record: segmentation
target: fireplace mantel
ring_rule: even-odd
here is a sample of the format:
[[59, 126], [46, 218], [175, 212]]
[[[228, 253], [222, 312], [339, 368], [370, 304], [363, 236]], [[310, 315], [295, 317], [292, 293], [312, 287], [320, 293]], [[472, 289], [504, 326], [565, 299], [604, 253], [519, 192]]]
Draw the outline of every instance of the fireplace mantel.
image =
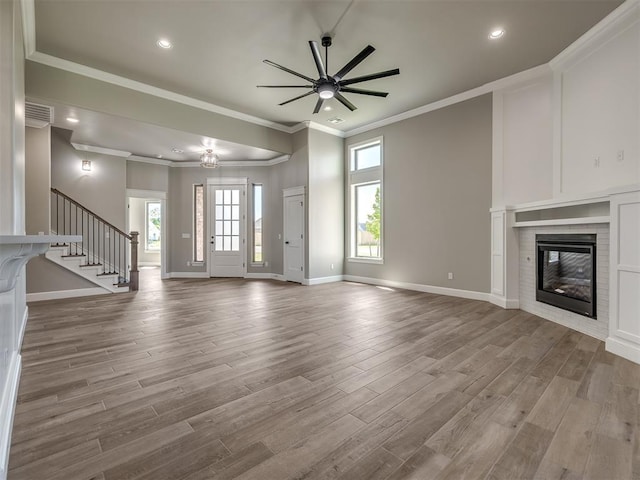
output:
[[56, 243], [77, 242], [81, 241], [82, 236], [72, 235], [63, 236], [61, 235], [0, 235], [0, 293], [6, 292], [14, 289], [19, 274], [23, 266], [32, 258], [47, 251], [51, 243]]
[[[601, 339], [605, 339], [607, 350], [640, 364], [640, 320], [637, 313], [640, 309], [640, 197], [640, 185], [636, 184], [580, 196], [566, 197], [530, 203], [495, 207], [491, 209], [491, 302], [504, 308], [531, 308], [531, 303], [520, 288], [527, 290], [532, 286], [528, 277], [531, 253], [529, 253], [532, 233], [566, 233], [598, 233], [598, 261], [603, 262], [598, 271], [605, 272], [606, 278], [600, 277], [598, 281], [603, 287], [602, 302], [597, 303], [607, 310], [598, 314], [599, 321], [606, 319], [606, 324], [593, 331], [582, 330], [564, 317], [548, 317], [538, 312], [534, 313]], [[587, 323], [584, 329], [592, 329]]]

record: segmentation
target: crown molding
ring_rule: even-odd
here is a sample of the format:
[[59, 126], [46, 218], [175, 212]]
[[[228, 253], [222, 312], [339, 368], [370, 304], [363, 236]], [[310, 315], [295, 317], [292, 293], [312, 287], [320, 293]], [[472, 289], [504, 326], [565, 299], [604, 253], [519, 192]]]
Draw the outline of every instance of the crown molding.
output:
[[[174, 161], [147, 157], [136, 155], [132, 155], [126, 159], [128, 160], [143, 163], [165, 166], [175, 168], [184, 168], [201, 167], [200, 162], [194, 161]], [[259, 160], [250, 160], [244, 161], [240, 160], [228, 161], [221, 160], [219, 163], [220, 167], [267, 167], [288, 161], [290, 159], [290, 155], [283, 155], [273, 159], [261, 161]]]
[[346, 138], [346, 132], [330, 127], [320, 124], [316, 122], [307, 120], [299, 123], [295, 125], [290, 128], [290, 133], [295, 133], [302, 130], [306, 128], [315, 130], [330, 134], [342, 138]]
[[34, 54], [36, 47], [35, 18], [35, 0], [21, 0], [20, 4], [21, 4], [22, 19], [23, 33], [25, 56], [27, 58]]
[[71, 144], [76, 150], [107, 155], [128, 158], [133, 154], [130, 152], [113, 149], [100, 147], [89, 145], [71, 142]]
[[548, 64], [544, 64], [486, 84], [481, 86], [423, 106], [351, 130], [346, 131], [344, 136], [347, 138], [395, 123], [459, 103], [494, 91], [512, 87], [521, 84], [535, 80], [537, 80], [551, 72], [550, 68]]
[[579, 61], [610, 40], [619, 34], [640, 21], [640, 0], [627, 0], [565, 49], [549, 62], [550, 67], [555, 71], [568, 67], [575, 62]]
[[136, 91], [186, 105], [203, 110], [255, 124], [285, 132], [290, 133], [291, 128], [275, 122], [239, 112], [210, 103], [143, 83], [70, 61], [35, 51], [26, 58], [31, 61], [62, 70]]

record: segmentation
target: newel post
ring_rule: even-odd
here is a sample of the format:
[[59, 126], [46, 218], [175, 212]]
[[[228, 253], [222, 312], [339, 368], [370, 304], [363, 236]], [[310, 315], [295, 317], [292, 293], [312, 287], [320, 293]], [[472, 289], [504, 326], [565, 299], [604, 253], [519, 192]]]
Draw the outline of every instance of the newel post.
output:
[[138, 258], [138, 248], [139, 242], [138, 240], [139, 232], [134, 231], [130, 232], [131, 240], [131, 265], [129, 285], [129, 289], [132, 291], [138, 291], [139, 281]]

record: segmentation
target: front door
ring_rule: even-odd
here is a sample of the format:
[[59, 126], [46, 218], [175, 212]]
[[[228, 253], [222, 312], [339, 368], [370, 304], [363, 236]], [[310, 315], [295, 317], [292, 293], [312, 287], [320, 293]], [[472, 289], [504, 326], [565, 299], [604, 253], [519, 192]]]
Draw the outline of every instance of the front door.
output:
[[245, 185], [209, 185], [208, 197], [209, 203], [209, 271], [210, 277], [243, 277], [245, 273], [245, 252], [246, 248], [245, 239]]
[[284, 276], [287, 281], [302, 283], [304, 275], [304, 195], [294, 195], [284, 197]]

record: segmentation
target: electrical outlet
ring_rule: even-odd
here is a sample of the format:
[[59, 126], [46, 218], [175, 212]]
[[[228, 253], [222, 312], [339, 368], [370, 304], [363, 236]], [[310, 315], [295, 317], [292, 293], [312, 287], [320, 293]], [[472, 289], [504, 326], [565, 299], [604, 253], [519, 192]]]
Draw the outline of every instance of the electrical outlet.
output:
[[269, 262], [267, 261], [265, 261], [264, 264], [265, 267], [268, 267], [269, 266]]
[[624, 161], [624, 150], [618, 150], [617, 155], [617, 161], [620, 162]]
[[330, 266], [330, 269], [333, 270], [334, 270], [334, 266], [333, 262]]
[[191, 265], [191, 261], [187, 261], [186, 264], [189, 268]]
[[594, 158], [594, 168], [599, 168], [600, 166], [600, 157], [598, 156]]
[[454, 279], [454, 275], [453, 272], [449, 272], [448, 275], [448, 280], [452, 280]]

